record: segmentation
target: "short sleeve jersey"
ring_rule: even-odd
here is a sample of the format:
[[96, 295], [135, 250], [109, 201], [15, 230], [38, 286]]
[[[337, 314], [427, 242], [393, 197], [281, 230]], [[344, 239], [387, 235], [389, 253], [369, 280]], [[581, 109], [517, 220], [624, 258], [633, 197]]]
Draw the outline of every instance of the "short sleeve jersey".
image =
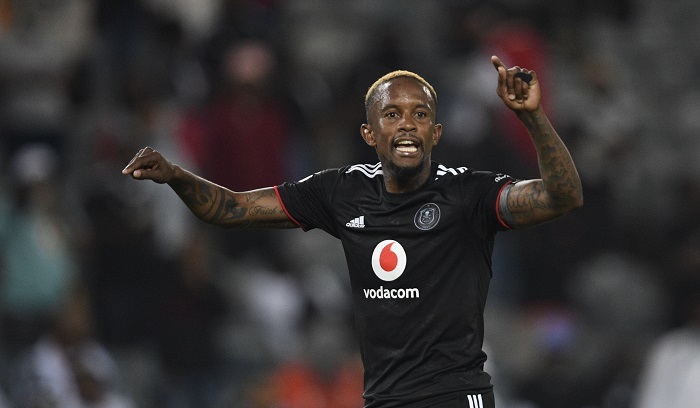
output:
[[364, 383], [365, 407], [425, 407], [463, 394], [485, 392], [491, 389], [490, 376], [482, 370], [486, 357], [482, 349], [484, 333], [483, 315], [491, 273], [491, 258], [495, 233], [508, 227], [500, 219], [497, 207], [501, 189], [514, 180], [506, 175], [463, 168], [448, 168], [433, 161], [429, 180], [418, 191], [402, 194], [389, 194], [384, 187], [381, 164], [369, 165], [363, 164], [319, 172], [296, 183], [286, 183], [276, 187], [280, 201], [289, 217], [305, 230], [320, 228], [341, 240], [348, 265], [359, 345], [365, 370]]

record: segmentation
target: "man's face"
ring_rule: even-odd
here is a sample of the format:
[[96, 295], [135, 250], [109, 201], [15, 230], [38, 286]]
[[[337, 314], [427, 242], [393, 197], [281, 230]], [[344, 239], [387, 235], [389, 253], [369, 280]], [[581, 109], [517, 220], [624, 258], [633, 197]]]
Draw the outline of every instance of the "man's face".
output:
[[428, 170], [433, 146], [438, 143], [442, 130], [441, 125], [435, 123], [436, 105], [427, 87], [411, 77], [397, 77], [383, 84], [376, 90], [377, 99], [369, 109], [368, 124], [362, 125], [361, 132], [367, 144], [375, 148], [385, 171], [390, 171], [400, 178], [410, 178]]

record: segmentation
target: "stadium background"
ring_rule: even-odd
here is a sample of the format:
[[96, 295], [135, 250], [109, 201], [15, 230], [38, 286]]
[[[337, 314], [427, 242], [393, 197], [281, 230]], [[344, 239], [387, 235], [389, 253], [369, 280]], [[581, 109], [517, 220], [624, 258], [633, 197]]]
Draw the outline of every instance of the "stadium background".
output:
[[[501, 234], [498, 238], [487, 318], [487, 348], [500, 408], [644, 408], [644, 390], [654, 389], [652, 351], [699, 320], [700, 256], [700, 137], [700, 3], [690, 0], [479, 1], [165, 0], [0, 0], [0, 407], [78, 406], [125, 407], [360, 407], [361, 380], [344, 262], [339, 244], [318, 231], [222, 231], [196, 222], [168, 188], [122, 177], [120, 171], [141, 146], [152, 145], [183, 166], [236, 190], [267, 186], [352, 162], [377, 162], [373, 153], [357, 134], [364, 117], [362, 98], [369, 83], [390, 69], [413, 69], [436, 87], [444, 136], [433, 157], [449, 165], [502, 171], [523, 179], [538, 175], [529, 139], [495, 96], [496, 76], [488, 57], [497, 53], [506, 63], [535, 69], [541, 79], [547, 111], [573, 154], [584, 183], [586, 206], [570, 217], [530, 230]], [[700, 371], [677, 366], [662, 378], [671, 383], [700, 384]], [[700, 340], [692, 337], [676, 349], [697, 350]]]

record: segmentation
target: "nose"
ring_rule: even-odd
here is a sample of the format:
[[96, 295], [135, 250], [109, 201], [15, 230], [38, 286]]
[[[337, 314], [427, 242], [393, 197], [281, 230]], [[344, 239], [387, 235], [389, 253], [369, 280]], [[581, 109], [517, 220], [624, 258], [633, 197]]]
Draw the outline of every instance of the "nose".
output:
[[403, 115], [401, 120], [399, 124], [399, 130], [405, 132], [416, 131], [417, 127], [413, 119], [412, 115]]

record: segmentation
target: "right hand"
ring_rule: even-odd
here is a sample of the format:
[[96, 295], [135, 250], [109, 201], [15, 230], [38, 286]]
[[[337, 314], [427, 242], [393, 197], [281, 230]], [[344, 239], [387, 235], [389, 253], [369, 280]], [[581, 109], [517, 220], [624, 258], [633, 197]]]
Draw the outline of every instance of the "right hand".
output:
[[[498, 77], [497, 94], [508, 108], [518, 113], [535, 112], [540, 106], [540, 101], [541, 97], [537, 74], [533, 71], [516, 66], [509, 68], [495, 55], [491, 57], [491, 61], [498, 72]], [[531, 80], [527, 83], [516, 75], [520, 73], [531, 74]]]
[[176, 171], [175, 166], [158, 152], [150, 147], [145, 147], [139, 151], [129, 163], [121, 172], [125, 175], [131, 175], [134, 179], [143, 180], [150, 179], [159, 184], [168, 183], [172, 178]]

